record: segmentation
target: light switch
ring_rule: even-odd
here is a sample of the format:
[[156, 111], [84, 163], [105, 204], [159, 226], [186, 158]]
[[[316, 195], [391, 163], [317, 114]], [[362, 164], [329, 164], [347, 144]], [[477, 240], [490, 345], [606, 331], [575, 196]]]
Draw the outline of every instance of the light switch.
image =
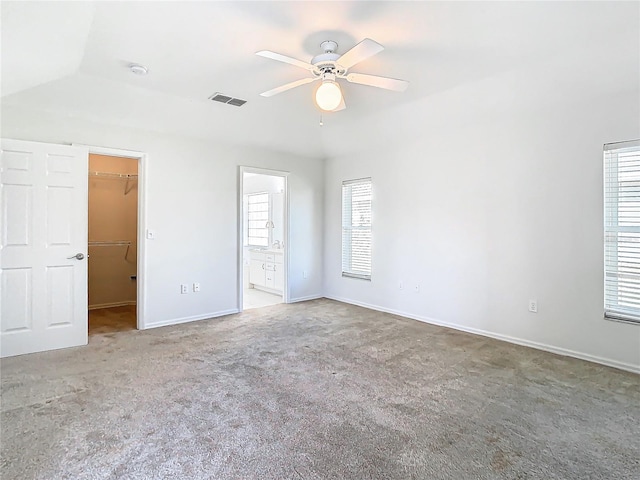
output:
[[155, 239], [155, 231], [150, 229], [147, 229], [146, 232], [146, 238], [151, 240]]

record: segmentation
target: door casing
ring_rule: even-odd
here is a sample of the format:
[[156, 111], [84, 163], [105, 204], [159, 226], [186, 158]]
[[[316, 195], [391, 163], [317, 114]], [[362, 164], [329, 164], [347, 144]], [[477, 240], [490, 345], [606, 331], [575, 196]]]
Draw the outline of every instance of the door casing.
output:
[[244, 271], [243, 258], [244, 246], [243, 237], [244, 213], [243, 208], [244, 186], [244, 174], [247, 173], [282, 177], [284, 182], [284, 230], [285, 248], [283, 260], [284, 270], [283, 303], [289, 303], [290, 299], [289, 278], [290, 253], [289, 202], [289, 189], [288, 178], [289, 172], [246, 166], [240, 166], [238, 180], [238, 202], [237, 206], [238, 210], [238, 266], [237, 271], [238, 309], [239, 313], [243, 311], [243, 277]]
[[88, 145], [73, 144], [87, 149], [89, 154], [94, 154], [118, 157], [135, 158], [138, 162], [138, 195], [137, 210], [138, 208], [137, 232], [138, 242], [136, 274], [136, 308], [137, 328], [143, 331], [146, 327], [145, 309], [147, 296], [145, 278], [146, 280], [146, 209], [147, 203], [146, 190], [146, 176], [147, 154], [143, 152]]

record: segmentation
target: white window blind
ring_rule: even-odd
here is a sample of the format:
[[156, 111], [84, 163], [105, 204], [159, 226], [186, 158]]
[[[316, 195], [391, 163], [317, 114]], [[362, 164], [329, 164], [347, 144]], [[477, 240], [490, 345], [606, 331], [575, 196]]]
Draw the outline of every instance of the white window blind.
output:
[[342, 187], [342, 275], [352, 277], [367, 279], [371, 279], [371, 229], [372, 207], [372, 184], [370, 178], [356, 180], [344, 181]]
[[267, 226], [269, 219], [269, 193], [260, 193], [258, 194], [251, 194], [247, 195], [247, 215], [248, 219], [247, 232], [247, 241], [249, 246], [269, 246], [269, 230]]
[[640, 322], [640, 140], [628, 142], [604, 145], [604, 193], [605, 275], [605, 317]]

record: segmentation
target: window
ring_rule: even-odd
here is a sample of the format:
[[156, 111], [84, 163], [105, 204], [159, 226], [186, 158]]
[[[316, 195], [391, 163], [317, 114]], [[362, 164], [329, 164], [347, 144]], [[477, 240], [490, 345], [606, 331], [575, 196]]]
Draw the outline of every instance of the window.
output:
[[343, 182], [342, 189], [342, 275], [370, 280], [371, 276], [371, 228], [372, 206], [372, 187], [371, 178]]
[[640, 322], [640, 140], [628, 142], [604, 145], [604, 188], [605, 214], [604, 223], [605, 245], [605, 317]]
[[269, 245], [269, 229], [267, 226], [269, 219], [269, 193], [260, 193], [258, 194], [247, 194], [247, 244], [250, 246], [263, 246], [265, 247]]

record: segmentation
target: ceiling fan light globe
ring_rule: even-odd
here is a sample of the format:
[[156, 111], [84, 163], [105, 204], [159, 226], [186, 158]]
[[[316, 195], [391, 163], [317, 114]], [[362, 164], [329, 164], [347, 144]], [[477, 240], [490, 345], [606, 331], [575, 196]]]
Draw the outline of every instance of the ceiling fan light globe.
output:
[[338, 107], [342, 100], [342, 94], [339, 86], [336, 82], [330, 81], [324, 81], [316, 91], [315, 97], [316, 103], [321, 110], [328, 111], [332, 111]]

